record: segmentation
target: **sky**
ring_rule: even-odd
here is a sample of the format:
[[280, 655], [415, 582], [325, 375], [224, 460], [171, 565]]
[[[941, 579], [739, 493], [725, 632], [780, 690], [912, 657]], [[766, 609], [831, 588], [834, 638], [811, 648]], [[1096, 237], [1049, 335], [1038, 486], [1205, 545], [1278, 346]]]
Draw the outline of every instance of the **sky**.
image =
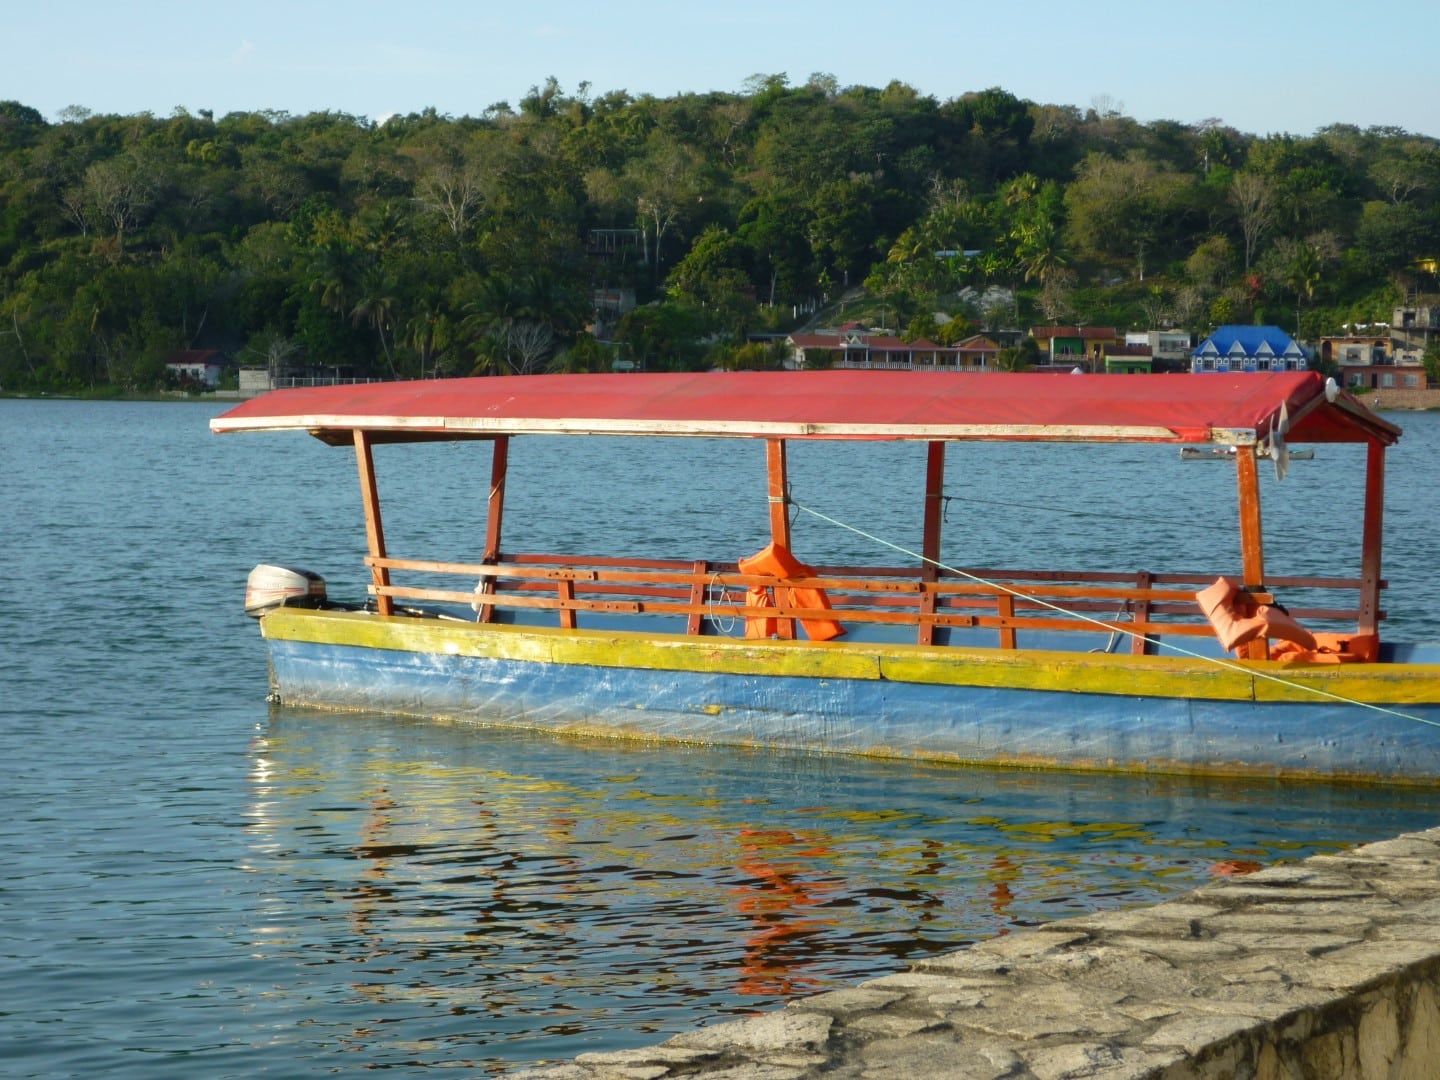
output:
[[447, 116], [477, 116], [498, 102], [514, 104], [552, 75], [565, 93], [655, 95], [743, 90], [750, 76], [783, 74], [796, 86], [818, 73], [832, 74], [840, 86], [883, 86], [897, 79], [940, 101], [996, 86], [1037, 103], [1119, 112], [1143, 122], [1170, 120], [1189, 125], [1214, 120], [1245, 133], [1309, 135], [1330, 124], [1393, 127], [1440, 138], [1440, 67], [1426, 43], [1437, 13], [1435, 0], [1394, 0], [1379, 9], [1345, 0], [998, 0], [827, 0], [727, 0], [701, 5], [682, 0], [288, 0], [148, 0], [134, 5], [108, 0], [4, 0], [0, 100], [18, 100], [53, 121], [70, 105], [105, 114], [272, 111], [295, 115], [329, 110], [377, 120], [432, 108]]

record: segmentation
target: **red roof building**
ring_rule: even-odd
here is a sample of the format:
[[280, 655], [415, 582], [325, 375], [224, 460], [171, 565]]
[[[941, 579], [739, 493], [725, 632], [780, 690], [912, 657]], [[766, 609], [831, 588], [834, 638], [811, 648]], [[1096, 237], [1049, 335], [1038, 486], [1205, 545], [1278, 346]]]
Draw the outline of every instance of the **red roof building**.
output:
[[198, 383], [210, 388], [218, 387], [224, 366], [222, 354], [217, 350], [191, 350], [179, 350], [171, 355], [165, 361], [166, 372], [182, 383]]

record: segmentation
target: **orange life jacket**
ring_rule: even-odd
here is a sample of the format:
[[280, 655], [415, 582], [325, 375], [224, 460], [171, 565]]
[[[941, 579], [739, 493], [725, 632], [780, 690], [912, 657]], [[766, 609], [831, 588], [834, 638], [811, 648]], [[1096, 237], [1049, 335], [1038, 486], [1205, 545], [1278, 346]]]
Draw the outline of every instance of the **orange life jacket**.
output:
[[1378, 661], [1379, 647], [1378, 635], [1371, 633], [1347, 635], [1325, 633], [1314, 634], [1316, 647], [1308, 650], [1292, 642], [1281, 641], [1269, 649], [1269, 658], [1273, 660], [1314, 663], [1345, 663], [1358, 662], [1373, 663]]
[[[785, 546], [772, 542], [755, 555], [738, 561], [740, 573], [771, 576], [781, 580], [814, 577], [813, 568], [799, 562]], [[831, 610], [831, 604], [825, 591], [817, 588], [787, 586], [782, 584], [780, 588], [787, 607], [812, 610]], [[824, 641], [843, 635], [846, 631], [835, 619], [800, 619], [800, 625], [811, 640]], [[751, 616], [746, 619], [746, 638], [767, 638], [775, 633], [776, 619], [764, 616]], [[766, 587], [752, 585], [747, 593], [747, 607], [770, 607], [775, 605]], [[765, 595], [765, 602], [755, 603], [757, 590]]]
[[[745, 639], [763, 639], [773, 637], [777, 630], [777, 620], [772, 617], [758, 616], [747, 616], [745, 620]], [[748, 608], [774, 608], [774, 601], [769, 589], [761, 586], [752, 586], [747, 589], [745, 605]]]
[[1207, 617], [1226, 651], [1231, 651], [1259, 638], [1277, 638], [1306, 650], [1314, 650], [1317, 646], [1316, 637], [1280, 607], [1254, 603], [1237, 582], [1222, 576], [1210, 586], [1195, 595], [1197, 602]]

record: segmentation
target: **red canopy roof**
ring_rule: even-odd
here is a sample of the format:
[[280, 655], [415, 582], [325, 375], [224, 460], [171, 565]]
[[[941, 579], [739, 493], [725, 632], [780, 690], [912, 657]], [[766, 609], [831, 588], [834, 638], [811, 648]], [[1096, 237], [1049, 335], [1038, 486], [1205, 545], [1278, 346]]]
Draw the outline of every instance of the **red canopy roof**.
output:
[[1401, 432], [1346, 395], [1312, 372], [1128, 376], [837, 370], [833, 371], [513, 376], [328, 386], [275, 391], [241, 404], [210, 422], [216, 432], [305, 429], [330, 442], [349, 441], [349, 432], [362, 428], [382, 440], [484, 437], [502, 434], [610, 434], [853, 439], [1245, 442], [1266, 437], [1285, 406], [1289, 442], [1393, 442]]

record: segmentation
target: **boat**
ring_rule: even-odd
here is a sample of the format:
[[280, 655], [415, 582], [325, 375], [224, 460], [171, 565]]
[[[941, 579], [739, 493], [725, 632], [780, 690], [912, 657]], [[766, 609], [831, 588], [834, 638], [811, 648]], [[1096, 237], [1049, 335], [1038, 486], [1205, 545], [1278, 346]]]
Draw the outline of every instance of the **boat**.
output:
[[[1188, 461], [1202, 461], [1233, 460], [1236, 450], [1231, 446], [1214, 446], [1194, 447], [1186, 446], [1180, 448], [1180, 459]], [[1288, 454], [1290, 460], [1313, 460], [1315, 455], [1314, 448], [1291, 448]]]
[[[1440, 645], [1392, 640], [1383, 631], [1381, 552], [1386, 452], [1402, 431], [1314, 372], [1054, 378], [1020, 372], [948, 377], [916, 371], [826, 371], [518, 375], [273, 390], [212, 419], [215, 433], [299, 430], [355, 453], [366, 528], [368, 594], [345, 603], [328, 597], [322, 574], [264, 563], [255, 570], [247, 605], [269, 647], [271, 694], [284, 705], [384, 712], [565, 733], [897, 757], [993, 766], [1424, 783], [1440, 780]], [[940, 559], [947, 461], [974, 444], [1174, 443], [1235, 449], [1237, 563], [1184, 573], [950, 566]], [[763, 442], [766, 468], [754, 491], [768, 505], [768, 541], [755, 552], [695, 552], [692, 558], [511, 552], [503, 542], [510, 443], [539, 436], [736, 439]], [[869, 566], [807, 565], [791, 543], [792, 514], [827, 515], [791, 496], [786, 447], [799, 440], [868, 443], [905, 439], [926, 446], [913, 519], [896, 525], [921, 539], [914, 551], [892, 544]], [[1357, 552], [1337, 553], [1342, 576], [1287, 575], [1266, 556], [1260, 500], [1261, 466], [1282, 475], [1293, 444], [1361, 444], [1354, 481], [1364, 494]], [[488, 445], [488, 475], [478, 467], [475, 556], [459, 564], [387, 547], [373, 448], [438, 440]], [[600, 537], [575, 540], [579, 550], [604, 548]]]

